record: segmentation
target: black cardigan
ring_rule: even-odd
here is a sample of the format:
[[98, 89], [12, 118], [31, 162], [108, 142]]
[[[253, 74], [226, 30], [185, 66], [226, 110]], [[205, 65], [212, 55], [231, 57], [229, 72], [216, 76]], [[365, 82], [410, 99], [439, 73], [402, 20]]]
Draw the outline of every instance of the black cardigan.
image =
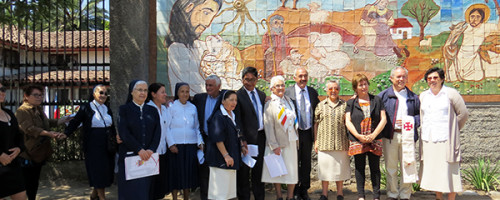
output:
[[[92, 125], [92, 119], [95, 113], [95, 111], [91, 109], [90, 104], [92, 102], [88, 102], [90, 103], [83, 104], [75, 116], [69, 123], [69, 124], [64, 131], [65, 135], [69, 136], [75, 132], [78, 128], [81, 123], [83, 123], [82, 127], [83, 129], [83, 140], [84, 144], [83, 147], [85, 148], [87, 140], [87, 139], [86, 135], [90, 133]], [[111, 128], [111, 132], [112, 134], [116, 135], [116, 129], [114, 123], [109, 127]], [[112, 111], [108, 105], [108, 112], [107, 112], [113, 119], [113, 115]]]
[[[347, 100], [346, 113], [351, 113], [351, 121], [356, 129], [358, 133], [361, 133], [361, 123], [365, 118], [362, 110], [359, 104], [359, 98], [357, 97], [354, 99]], [[372, 133], [375, 130], [381, 119], [380, 112], [385, 109], [384, 105], [380, 97], [369, 94], [370, 102], [370, 109], [371, 125], [371, 129]], [[355, 136], [350, 133], [350, 131], [346, 131], [348, 132], [348, 136], [351, 141], [359, 141]], [[383, 136], [383, 134], [379, 134], [375, 139], [381, 139]]]

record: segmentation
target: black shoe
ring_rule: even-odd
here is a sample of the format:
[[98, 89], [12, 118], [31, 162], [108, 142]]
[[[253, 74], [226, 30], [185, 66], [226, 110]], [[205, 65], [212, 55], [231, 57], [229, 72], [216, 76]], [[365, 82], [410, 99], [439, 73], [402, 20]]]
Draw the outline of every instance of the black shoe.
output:
[[325, 195], [321, 195], [319, 199], [320, 200], [328, 200], [328, 199]]
[[302, 200], [301, 196], [296, 194], [295, 193], [294, 198], [296, 200]]
[[344, 196], [338, 195], [337, 196], [337, 200], [344, 200]]
[[304, 192], [301, 196], [301, 199], [304, 200], [311, 200], [307, 193], [308, 192]]

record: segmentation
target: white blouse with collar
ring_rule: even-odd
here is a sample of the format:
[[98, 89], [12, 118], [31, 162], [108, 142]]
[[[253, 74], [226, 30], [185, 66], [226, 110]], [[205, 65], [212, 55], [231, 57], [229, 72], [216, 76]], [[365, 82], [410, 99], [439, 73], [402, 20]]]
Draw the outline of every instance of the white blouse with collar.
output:
[[198, 144], [196, 145], [204, 144], [199, 128], [199, 124], [197, 112], [196, 107], [192, 103], [188, 102], [186, 104], [182, 104], [179, 100], [175, 100], [167, 109], [167, 143], [168, 147], [177, 144]]

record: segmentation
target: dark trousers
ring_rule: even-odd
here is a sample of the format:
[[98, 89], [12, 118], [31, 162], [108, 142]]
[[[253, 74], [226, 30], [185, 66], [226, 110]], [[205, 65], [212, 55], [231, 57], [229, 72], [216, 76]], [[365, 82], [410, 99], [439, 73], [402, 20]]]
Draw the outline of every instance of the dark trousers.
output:
[[[254, 199], [259, 200], [264, 200], [265, 198], [264, 183], [260, 180], [262, 179], [263, 159], [265, 147], [266, 140], [264, 131], [259, 131], [258, 134], [258, 150], [259, 152], [254, 168], [251, 168], [242, 162], [240, 162], [240, 168], [237, 172], [237, 196], [239, 200], [250, 200], [250, 185], [253, 192]], [[251, 178], [251, 184], [249, 183]]]
[[300, 195], [305, 194], [310, 187], [311, 160], [311, 156], [313, 144], [313, 135], [312, 128], [307, 130], [298, 130], [299, 136], [298, 160], [298, 169], [299, 181], [295, 188], [294, 195]]
[[24, 179], [26, 191], [28, 198], [28, 200], [36, 200], [37, 190], [38, 190], [39, 182], [41, 171], [43, 164], [30, 162], [30, 164], [24, 165], [22, 168]]
[[205, 161], [204, 163], [199, 166], [199, 171], [198, 176], [199, 174], [200, 192], [200, 199], [203, 200], [207, 200], [208, 196], [208, 192], [209, 176], [209, 167]]
[[366, 174], [365, 176], [366, 157], [368, 157], [371, 178], [374, 198], [380, 198], [380, 180], [381, 176], [380, 167], [380, 156], [377, 156], [370, 152], [367, 152], [362, 154], [354, 155], [355, 165], [355, 175], [358, 193], [358, 197], [365, 197], [365, 193], [364, 188], [365, 184], [365, 180]]

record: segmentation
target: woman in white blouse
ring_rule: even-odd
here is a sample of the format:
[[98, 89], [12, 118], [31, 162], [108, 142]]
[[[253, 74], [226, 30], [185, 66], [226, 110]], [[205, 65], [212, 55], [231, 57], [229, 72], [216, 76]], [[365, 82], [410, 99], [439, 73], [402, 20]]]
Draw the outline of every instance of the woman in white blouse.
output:
[[199, 122], [196, 108], [193, 104], [189, 102], [189, 93], [190, 89], [187, 83], [180, 82], [176, 84], [174, 102], [167, 108], [167, 141], [168, 149], [167, 153], [168, 163], [168, 184], [172, 192], [172, 199], [177, 200], [177, 190], [183, 190], [184, 199], [189, 199], [189, 191], [199, 186], [198, 179], [198, 168], [197, 149], [203, 149], [204, 144], [199, 129]]
[[168, 189], [167, 178], [167, 159], [166, 155], [167, 149], [167, 107], [163, 104], [167, 104], [167, 95], [165, 85], [161, 83], [152, 83], [148, 88], [148, 98], [149, 102], [147, 104], [157, 109], [160, 120], [161, 130], [161, 135], [158, 147], [156, 151], [159, 155], [160, 169], [160, 174], [154, 177], [154, 181], [152, 187], [153, 191], [151, 195], [155, 199], [163, 199], [165, 195], [169, 193]]
[[455, 89], [444, 86], [444, 80], [445, 76], [444, 71], [440, 68], [435, 67], [428, 70], [424, 77], [430, 88], [420, 94], [421, 106], [421, 125], [422, 129], [421, 136], [421, 159], [423, 162], [421, 182], [421, 188], [436, 192], [436, 199], [443, 199], [443, 193], [448, 193], [448, 200], [454, 200], [457, 192], [462, 192], [460, 165], [460, 129], [463, 128], [468, 117], [468, 112], [463, 99]]
[[90, 186], [94, 188], [90, 196], [90, 200], [105, 199], [105, 187], [109, 187], [113, 183], [114, 167], [114, 159], [116, 150], [112, 147], [109, 147], [109, 138], [116, 138], [116, 131], [113, 123], [111, 110], [106, 104], [108, 97], [107, 88], [103, 85], [97, 85], [94, 88], [88, 103], [81, 106], [75, 117], [71, 120], [68, 126], [65, 130], [65, 135], [71, 135], [82, 123], [83, 131], [83, 147], [85, 155], [85, 163]]

